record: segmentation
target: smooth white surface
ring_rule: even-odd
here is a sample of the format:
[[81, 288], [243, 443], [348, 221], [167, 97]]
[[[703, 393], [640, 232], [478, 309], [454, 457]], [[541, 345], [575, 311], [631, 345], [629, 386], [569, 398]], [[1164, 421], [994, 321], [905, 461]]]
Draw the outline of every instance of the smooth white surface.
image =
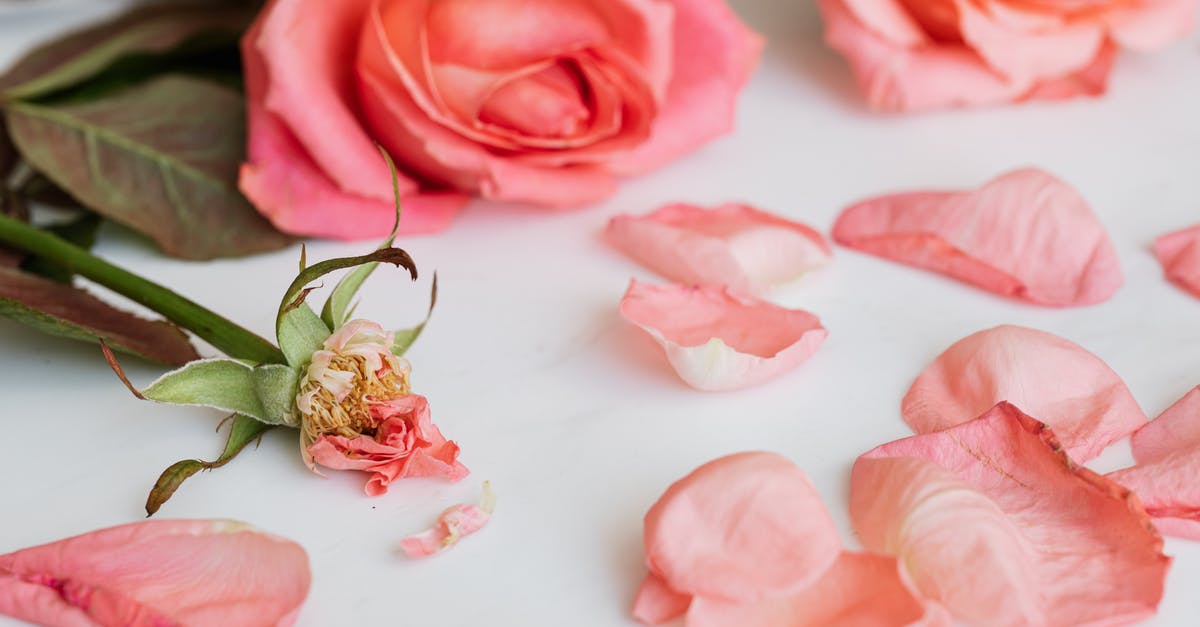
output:
[[[641, 515], [670, 483], [711, 458], [753, 448], [786, 453], [810, 474], [851, 545], [846, 506], [848, 471], [858, 453], [910, 433], [898, 416], [899, 400], [916, 374], [948, 344], [974, 331], [1001, 323], [1023, 324], [1060, 334], [1096, 352], [1124, 377], [1151, 417], [1200, 382], [1200, 303], [1165, 282], [1148, 246], [1162, 232], [1200, 222], [1200, 56], [1195, 38], [1156, 56], [1121, 56], [1108, 98], [901, 117], [870, 114], [862, 106], [845, 65], [819, 42], [819, 21], [810, 3], [779, 0], [734, 0], [739, 13], [771, 39], [764, 61], [743, 97], [738, 132], [658, 173], [628, 183], [610, 203], [573, 213], [475, 205], [447, 233], [403, 242], [427, 277], [416, 287], [383, 271], [364, 290], [360, 314], [400, 328], [420, 318], [434, 268], [442, 286], [437, 313], [411, 355], [416, 389], [430, 398], [436, 423], [463, 447], [463, 460], [475, 473], [460, 484], [402, 481], [379, 499], [362, 495], [363, 474], [335, 473], [323, 481], [303, 469], [292, 432], [275, 432], [225, 468], [189, 479], [160, 517], [235, 517], [301, 542], [311, 555], [315, 583], [299, 625], [626, 625], [633, 592], [642, 576]], [[604, 246], [597, 235], [611, 214], [646, 211], [666, 202], [744, 200], [827, 230], [841, 207], [860, 197], [894, 189], [970, 187], [1026, 163], [1045, 167], [1080, 188], [1113, 234], [1128, 284], [1108, 303], [1083, 309], [1051, 310], [1014, 303], [932, 275], [839, 248], [832, 266], [776, 293], [775, 301], [820, 314], [831, 336], [810, 363], [769, 385], [738, 393], [700, 394], [677, 381], [654, 342], [617, 318], [616, 305], [630, 277], [659, 280]], [[152, 405], [131, 398], [89, 345], [44, 337], [0, 319], [3, 436], [0, 442], [0, 553], [140, 518], [146, 491], [163, 468], [181, 458], [215, 456], [222, 444], [215, 412]], [[107, 227], [98, 252], [268, 335], [280, 292], [293, 276], [299, 248], [244, 260], [200, 264], [166, 260], [129, 233]], [[393, 552], [400, 537], [427, 526], [450, 503], [475, 500], [482, 480], [491, 479], [500, 499], [492, 524], [451, 551], [426, 562], [407, 562]], [[1200, 544], [1168, 539], [1167, 552], [1176, 558], [1156, 625], [1194, 625], [1200, 613]], [[0, 63], [47, 34], [115, 8], [117, 1], [0, 20]], [[310, 243], [309, 260], [360, 252], [374, 244]], [[126, 359], [133, 381], [149, 382], [156, 370]], [[1100, 470], [1115, 468], [1129, 457], [1117, 449], [1102, 458]]]

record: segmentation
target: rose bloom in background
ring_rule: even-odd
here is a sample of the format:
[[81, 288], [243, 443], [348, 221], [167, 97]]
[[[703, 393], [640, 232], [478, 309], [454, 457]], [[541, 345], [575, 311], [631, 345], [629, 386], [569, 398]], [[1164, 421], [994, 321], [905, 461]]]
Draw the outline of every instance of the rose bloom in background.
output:
[[818, 0], [825, 21], [827, 42], [848, 59], [872, 108], [897, 111], [1003, 103], [1040, 98], [1059, 99], [1104, 93], [1115, 53], [1119, 49], [1152, 51], [1186, 35], [1192, 29], [1196, 0], [1088, 0], [1077, 2], [1038, 0]]
[[276, 0], [269, 2], [243, 40], [249, 122], [248, 161], [241, 171], [240, 188], [276, 227], [293, 234], [352, 238], [384, 235], [394, 220], [389, 174], [373, 145], [380, 142], [399, 162], [407, 232], [430, 232], [446, 227], [470, 196], [551, 206], [574, 206], [596, 201], [614, 192], [619, 177], [643, 174], [731, 129], [735, 100], [759, 56], [762, 40], [737, 18], [722, 0], [440, 0]]

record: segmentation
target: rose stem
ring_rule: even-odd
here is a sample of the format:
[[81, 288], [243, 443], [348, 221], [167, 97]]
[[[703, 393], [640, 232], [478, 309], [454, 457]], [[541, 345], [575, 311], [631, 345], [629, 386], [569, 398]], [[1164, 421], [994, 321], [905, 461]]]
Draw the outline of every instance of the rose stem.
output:
[[190, 300], [166, 288], [109, 263], [98, 257], [47, 232], [0, 214], [0, 241], [25, 251], [51, 260], [70, 271], [93, 281], [159, 313], [172, 322], [189, 331], [231, 357], [262, 363], [287, 363], [279, 349], [267, 340]]

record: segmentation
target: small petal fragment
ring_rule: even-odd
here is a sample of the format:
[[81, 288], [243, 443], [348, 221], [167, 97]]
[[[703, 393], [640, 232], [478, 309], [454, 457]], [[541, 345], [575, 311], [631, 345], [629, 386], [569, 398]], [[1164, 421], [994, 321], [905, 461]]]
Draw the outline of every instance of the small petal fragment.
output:
[[1155, 525], [1163, 534], [1200, 540], [1200, 474], [1200, 387], [1193, 390], [1132, 436], [1132, 449], [1137, 465], [1108, 475], [1111, 479], [1133, 490], [1144, 504], [1148, 513], [1154, 518]]
[[644, 541], [648, 567], [661, 581], [656, 583], [682, 594], [709, 596], [734, 601], [755, 601], [774, 593], [788, 592], [807, 585], [819, 578], [841, 554], [841, 544], [835, 527], [818, 494], [802, 470], [782, 456], [762, 451], [732, 455], [708, 462], [671, 486], [645, 515]]
[[919, 434], [939, 431], [970, 421], [1000, 401], [1007, 401], [1044, 420], [1054, 431], [1072, 459], [1083, 463], [1097, 456], [1109, 445], [1128, 436], [1146, 424], [1146, 417], [1121, 378], [1099, 358], [1073, 342], [1042, 331], [1011, 325], [1003, 325], [972, 334], [950, 346], [917, 378], [902, 401], [901, 412], [906, 422]]
[[1200, 297], [1200, 224], [1189, 228], [1161, 236], [1155, 240], [1155, 253], [1164, 270], [1165, 276], [1172, 282], [1195, 296]]
[[242, 523], [220, 520], [154, 520], [113, 527], [0, 556], [0, 614], [43, 625], [151, 626], [158, 625], [187, 625], [191, 627], [226, 627], [242, 625], [292, 625], [308, 592], [311, 580], [307, 555], [296, 543], [261, 532]]
[[699, 390], [718, 391], [737, 389], [761, 383], [796, 367], [812, 356], [828, 334], [817, 317], [803, 310], [790, 310], [756, 299], [737, 295], [722, 287], [653, 286], [633, 281], [621, 302], [620, 310], [623, 317], [644, 330], [662, 345], [672, 366], [685, 382]]
[[840, 244], [892, 260], [938, 272], [993, 292], [1045, 306], [1078, 306], [1099, 303], [1111, 297], [1124, 282], [1114, 248], [1104, 228], [1077, 190], [1047, 173], [1036, 169], [1022, 169], [1004, 175], [971, 192], [915, 192], [887, 195], [862, 201], [844, 210], [835, 224], [833, 238]]
[[494, 510], [495, 496], [488, 482], [484, 482], [480, 504], [456, 504], [443, 511], [439, 516], [436, 524], [432, 528], [405, 538], [400, 543], [401, 550], [410, 558], [422, 558], [431, 556], [451, 547], [464, 537], [479, 531], [489, 520]]
[[739, 292], [761, 295], [775, 285], [791, 281], [828, 262], [832, 252], [821, 234], [804, 224], [787, 220], [743, 204], [726, 204], [711, 210], [686, 204], [670, 204], [644, 216], [619, 215], [610, 221], [605, 235], [612, 245], [640, 263], [670, 280], [686, 284], [709, 285], [725, 285]]
[[1135, 496], [1121, 486], [1071, 462], [1046, 426], [1003, 402], [975, 420], [937, 433], [920, 435], [884, 445], [860, 457], [852, 472], [850, 507], [854, 526], [867, 549], [899, 556], [923, 594], [945, 606], [959, 620], [967, 624], [1067, 626], [1128, 624], [1151, 616], [1158, 606], [1170, 560], [1161, 553], [1162, 542]]

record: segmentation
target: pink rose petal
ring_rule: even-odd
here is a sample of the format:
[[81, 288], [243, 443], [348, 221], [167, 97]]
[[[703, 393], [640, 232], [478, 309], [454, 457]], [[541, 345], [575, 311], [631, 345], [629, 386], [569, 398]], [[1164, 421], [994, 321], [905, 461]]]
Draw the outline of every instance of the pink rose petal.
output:
[[1200, 224], [1161, 236], [1156, 239], [1154, 248], [1156, 256], [1163, 267], [1165, 276], [1172, 282], [1195, 296], [1200, 297]]
[[440, 514], [434, 527], [422, 532], [401, 539], [400, 548], [409, 558], [419, 558], [428, 557], [451, 547], [461, 539], [478, 531], [488, 522], [494, 509], [495, 497], [489, 482], [484, 482], [480, 504], [456, 504], [446, 509]]
[[942, 273], [992, 292], [1047, 306], [1073, 306], [1093, 304], [1109, 299], [1124, 282], [1115, 250], [1104, 229], [1078, 191], [1049, 174], [1035, 169], [1023, 169], [1006, 174], [971, 192], [917, 192], [887, 195], [863, 201], [844, 210], [834, 227], [833, 238], [841, 244], [885, 258]]
[[624, 253], [668, 279], [688, 284], [714, 285], [721, 284], [745, 293], [762, 294], [775, 285], [793, 280], [828, 261], [832, 252], [820, 234], [806, 225], [781, 218], [746, 205], [728, 203], [712, 210], [686, 204], [671, 204], [643, 216], [620, 215], [610, 220], [606, 233], [609, 242]]
[[707, 596], [734, 601], [756, 601], [773, 594], [791, 591], [814, 582], [841, 554], [841, 544], [834, 525], [807, 476], [789, 460], [773, 453], [754, 452], [731, 455], [705, 464], [671, 486], [646, 514], [644, 530], [645, 551], [651, 572], [649, 587], [664, 587], [682, 594]]
[[0, 556], [0, 614], [43, 625], [98, 626], [135, 626], [186, 625], [190, 627], [253, 625], [287, 626], [293, 623], [310, 588], [309, 560], [303, 549], [293, 542], [261, 532], [239, 522], [216, 520], [153, 520], [109, 528]]
[[860, 457], [852, 472], [850, 507], [853, 525], [867, 549], [899, 556], [920, 589], [965, 624], [1066, 626], [1127, 624], [1149, 617], [1157, 609], [1170, 560], [1161, 553], [1162, 543], [1135, 495], [1119, 485], [1071, 462], [1046, 426], [1003, 402], [975, 420], [940, 432], [916, 436], [884, 445]]
[[1193, 390], [1132, 436], [1132, 449], [1137, 465], [1108, 475], [1115, 481], [1130, 488], [1138, 495], [1160, 531], [1165, 534], [1200, 540], [1200, 463], [1200, 387]]
[[786, 309], [761, 300], [737, 295], [722, 287], [654, 286], [632, 281], [620, 305], [621, 316], [647, 332], [665, 349], [669, 361], [681, 378], [694, 388], [711, 391], [731, 390], [761, 383], [796, 367], [810, 357], [828, 335], [817, 317], [805, 311]]
[[1121, 378], [1100, 359], [1077, 344], [1045, 332], [1011, 325], [1004, 325], [975, 333], [955, 343], [944, 352], [917, 378], [902, 401], [901, 411], [906, 422], [918, 433], [936, 432], [970, 421], [1000, 401], [1009, 401], [1033, 415], [1044, 417], [1072, 458], [1081, 462], [1094, 458], [1112, 443], [1128, 436], [1146, 423], [1146, 417]]

